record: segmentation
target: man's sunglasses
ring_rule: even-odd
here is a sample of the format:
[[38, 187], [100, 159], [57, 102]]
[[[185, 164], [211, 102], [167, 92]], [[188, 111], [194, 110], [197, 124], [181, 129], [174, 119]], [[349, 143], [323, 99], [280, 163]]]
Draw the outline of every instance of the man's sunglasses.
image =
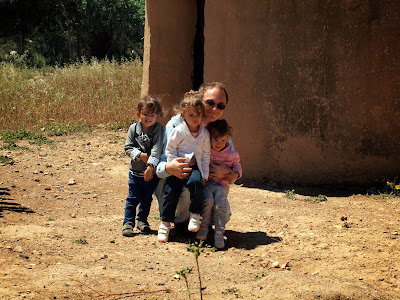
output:
[[213, 108], [214, 108], [216, 105], [217, 109], [222, 110], [224, 110], [226, 107], [227, 106], [221, 103], [216, 104], [213, 100], [205, 100], [205, 103], [209, 106]]

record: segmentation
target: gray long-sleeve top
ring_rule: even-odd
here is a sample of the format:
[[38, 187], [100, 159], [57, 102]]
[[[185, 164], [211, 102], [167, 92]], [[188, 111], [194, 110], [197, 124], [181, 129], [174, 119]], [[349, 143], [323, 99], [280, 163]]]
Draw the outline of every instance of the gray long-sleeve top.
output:
[[[127, 138], [124, 146], [125, 152], [131, 159], [130, 162], [130, 169], [136, 177], [137, 176], [144, 177], [144, 172], [148, 165], [152, 165], [156, 169], [160, 159], [163, 149], [163, 142], [164, 130], [162, 125], [157, 122], [148, 129], [147, 134], [143, 133], [141, 122], [139, 122], [131, 125], [128, 131]], [[148, 160], [147, 165], [140, 159], [140, 153], [147, 153], [149, 156]]]

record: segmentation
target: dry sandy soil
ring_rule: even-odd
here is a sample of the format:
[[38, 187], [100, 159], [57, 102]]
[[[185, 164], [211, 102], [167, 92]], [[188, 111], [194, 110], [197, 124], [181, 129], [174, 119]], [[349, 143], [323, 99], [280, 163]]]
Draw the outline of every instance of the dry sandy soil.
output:
[[[148, 235], [138, 234], [131, 238], [122, 237], [121, 231], [128, 178], [128, 158], [124, 156], [123, 147], [126, 133], [99, 129], [90, 134], [85, 133], [53, 138], [53, 144], [39, 146], [31, 145], [26, 141], [16, 142], [21, 146], [27, 146], [29, 150], [0, 150], [0, 155], [12, 157], [14, 164], [0, 164], [0, 299], [188, 299], [185, 281], [175, 275], [182, 267], [193, 267], [193, 273], [188, 276], [192, 299], [200, 299], [199, 286], [194, 253], [187, 251], [190, 236], [181, 236], [172, 231], [170, 243], [158, 243], [155, 233]], [[227, 246], [223, 251], [213, 251], [212, 242], [199, 257], [204, 299], [400, 299], [400, 199], [365, 195], [352, 190], [249, 185], [233, 185], [230, 195], [233, 216], [227, 226]], [[157, 229], [159, 222], [157, 204], [153, 202], [149, 221], [153, 230]], [[328, 201], [310, 204], [304, 197], [325, 194]], [[295, 188], [297, 199], [289, 199], [284, 191]]]

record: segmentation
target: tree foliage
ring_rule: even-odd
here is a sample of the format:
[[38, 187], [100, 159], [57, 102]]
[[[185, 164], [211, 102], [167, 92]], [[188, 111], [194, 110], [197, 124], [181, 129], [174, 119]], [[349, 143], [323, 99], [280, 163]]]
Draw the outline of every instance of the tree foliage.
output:
[[9, 41], [13, 41], [18, 44], [18, 52], [21, 56], [27, 49], [33, 53], [37, 53], [43, 56], [49, 64], [60, 64], [78, 59], [84, 56], [88, 58], [95, 57], [101, 59], [105, 57], [128, 57], [132, 55], [142, 57], [143, 45], [142, 41], [144, 33], [144, 10], [145, 0], [61, 0], [57, 1], [49, 0], [0, 0], [0, 37]]

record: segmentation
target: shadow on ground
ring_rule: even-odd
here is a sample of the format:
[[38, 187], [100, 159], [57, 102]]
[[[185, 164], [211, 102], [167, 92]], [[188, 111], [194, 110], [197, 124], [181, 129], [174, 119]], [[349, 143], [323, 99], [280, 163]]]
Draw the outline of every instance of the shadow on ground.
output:
[[380, 188], [373, 185], [376, 183], [369, 185], [339, 184], [331, 185], [288, 185], [280, 184], [273, 182], [262, 181], [246, 180], [240, 181], [240, 179], [236, 184], [241, 184], [243, 187], [260, 189], [269, 191], [274, 192], [283, 193], [288, 190], [290, 191], [294, 190], [296, 194], [304, 196], [308, 196], [313, 197], [320, 195], [324, 195], [328, 197], [348, 197], [359, 194], [364, 195], [370, 194], [379, 189]]
[[0, 188], [0, 218], [3, 217], [3, 211], [10, 211], [20, 213], [35, 213], [31, 209], [27, 208], [16, 202], [14, 200], [11, 196], [10, 189], [8, 188]]
[[[224, 235], [227, 237], [226, 244], [224, 249], [226, 250], [233, 247], [238, 249], [242, 249], [249, 250], [254, 249], [262, 245], [269, 245], [277, 242], [281, 242], [283, 240], [279, 237], [273, 237], [269, 236], [264, 232], [259, 231], [255, 232], [239, 232], [231, 230], [226, 230]], [[196, 233], [188, 232], [189, 231], [183, 232], [176, 232], [173, 227], [170, 234], [170, 242], [186, 243], [191, 243], [197, 241], [196, 237]], [[206, 245], [214, 246], [213, 231], [210, 231], [208, 238], [205, 242]], [[156, 231], [154, 234], [157, 235]]]
[[273, 237], [269, 236], [264, 232], [259, 231], [255, 232], [241, 232], [226, 230], [225, 234], [227, 237], [226, 248], [234, 247], [240, 249], [244, 249], [249, 250], [254, 249], [262, 245], [267, 245], [282, 241], [281, 237]]

